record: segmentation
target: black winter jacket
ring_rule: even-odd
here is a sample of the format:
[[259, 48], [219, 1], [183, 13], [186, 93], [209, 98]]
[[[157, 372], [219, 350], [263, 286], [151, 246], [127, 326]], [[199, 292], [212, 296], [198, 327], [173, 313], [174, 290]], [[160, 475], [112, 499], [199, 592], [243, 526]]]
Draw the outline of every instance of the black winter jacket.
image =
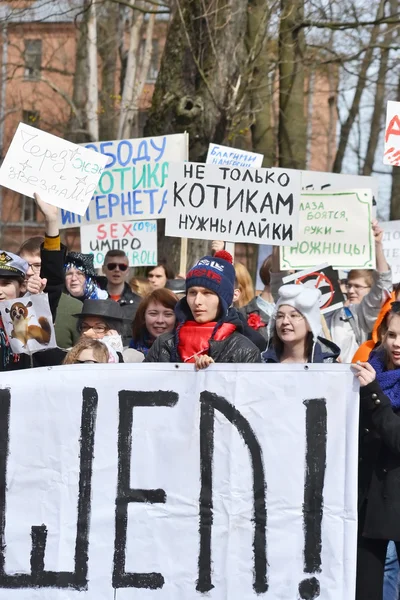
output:
[[[236, 330], [224, 340], [210, 340], [208, 354], [216, 363], [256, 363], [261, 362], [260, 353], [259, 349], [246, 337], [242, 334], [243, 330], [243, 326], [236, 309], [230, 309], [223, 322], [235, 324]], [[167, 333], [160, 336], [155, 340], [146, 357], [144, 362], [176, 362], [176, 357], [178, 357], [178, 362], [182, 362], [179, 357], [175, 347], [176, 340], [175, 333]], [[178, 322], [183, 322], [188, 319], [193, 319], [192, 315], [189, 309], [185, 297], [177, 304], [176, 311]]]
[[359, 464], [359, 510], [365, 517], [362, 527], [362, 533], [365, 537], [389, 540], [400, 541], [400, 414], [393, 411], [389, 398], [382, 391], [378, 382], [374, 381], [360, 390]]

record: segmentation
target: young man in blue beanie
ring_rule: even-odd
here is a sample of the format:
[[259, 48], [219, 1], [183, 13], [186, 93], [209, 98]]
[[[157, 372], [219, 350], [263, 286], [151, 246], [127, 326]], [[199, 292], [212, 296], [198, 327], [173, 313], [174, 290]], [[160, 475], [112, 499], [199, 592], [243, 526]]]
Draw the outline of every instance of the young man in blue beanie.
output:
[[146, 357], [145, 362], [181, 362], [194, 363], [197, 369], [204, 368], [213, 363], [253, 363], [260, 362], [260, 351], [251, 341], [242, 334], [243, 326], [235, 309], [231, 308], [234, 291], [235, 274], [231, 255], [222, 249], [214, 255], [202, 258], [188, 273], [186, 279], [186, 296], [180, 300], [176, 306], [177, 325], [175, 333], [164, 334], [158, 337]]

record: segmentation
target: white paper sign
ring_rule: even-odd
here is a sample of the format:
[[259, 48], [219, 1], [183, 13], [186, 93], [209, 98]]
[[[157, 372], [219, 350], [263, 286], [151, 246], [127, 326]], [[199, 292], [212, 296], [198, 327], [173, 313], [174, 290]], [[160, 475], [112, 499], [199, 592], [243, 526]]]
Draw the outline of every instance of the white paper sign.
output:
[[341, 174], [313, 171], [302, 171], [302, 188], [303, 192], [317, 192], [330, 193], [333, 191], [345, 191], [357, 189], [370, 189], [373, 196], [373, 200], [377, 201], [378, 197], [378, 179], [371, 176], [363, 176], [348, 174]]
[[170, 166], [168, 185], [170, 199], [166, 216], [166, 235], [172, 236], [214, 240], [219, 239], [232, 242], [245, 242], [258, 244], [291, 245], [297, 238], [301, 182], [301, 172], [290, 169], [245, 169], [195, 163], [175, 163]]
[[3, 162], [0, 168], [0, 184], [13, 190], [30, 197], [36, 192], [48, 203], [81, 215], [85, 213], [91, 198], [106, 164], [107, 158], [68, 141], [25, 124], [20, 123]]
[[385, 137], [384, 156], [383, 163], [392, 166], [400, 166], [400, 102], [388, 101], [387, 106], [387, 110], [385, 132]]
[[29, 294], [21, 298], [10, 300], [4, 300], [0, 302], [0, 312], [4, 326], [12, 351], [17, 354], [30, 354], [39, 351], [57, 347], [52, 317], [47, 294]]
[[91, 143], [84, 146], [107, 158], [107, 165], [102, 174], [87, 211], [82, 218], [65, 211], [61, 211], [60, 220], [60, 228], [100, 223], [164, 218], [168, 199], [167, 184], [169, 163], [173, 161], [186, 161], [188, 157], [188, 134], [174, 134], [162, 136]]
[[352, 190], [324, 194], [320, 193], [305, 193], [301, 194], [300, 215], [300, 232], [297, 244], [281, 250], [281, 269], [301, 269], [311, 267], [322, 261], [328, 262], [334, 269], [349, 269], [354, 268], [371, 269], [375, 268], [375, 245], [371, 226], [372, 218], [372, 195], [370, 190]]
[[386, 259], [392, 270], [392, 280], [394, 284], [400, 282], [400, 220], [396, 221], [383, 222], [379, 224], [384, 229], [383, 240], [383, 248]]
[[[356, 563], [358, 431], [358, 385], [348, 365], [277, 365], [216, 365], [197, 373], [191, 365], [76, 365], [3, 374], [0, 395], [0, 538], [7, 542], [0, 545], [0, 600], [112, 600], [185, 600], [238, 598], [242, 600], [304, 598], [331, 600], [354, 598]], [[321, 593], [304, 595], [317, 587]]]
[[134, 222], [111, 223], [105, 223], [81, 227], [80, 231], [81, 235], [81, 249], [84, 254], [93, 254], [94, 258], [94, 268], [103, 267], [105, 254], [110, 250], [123, 250], [126, 254], [129, 261], [129, 265], [133, 267], [157, 265], [157, 221], [132, 221]]
[[263, 155], [256, 153], [229, 147], [211, 143], [209, 146], [206, 162], [208, 164], [213, 164], [227, 166], [249, 168], [261, 168], [263, 161]]

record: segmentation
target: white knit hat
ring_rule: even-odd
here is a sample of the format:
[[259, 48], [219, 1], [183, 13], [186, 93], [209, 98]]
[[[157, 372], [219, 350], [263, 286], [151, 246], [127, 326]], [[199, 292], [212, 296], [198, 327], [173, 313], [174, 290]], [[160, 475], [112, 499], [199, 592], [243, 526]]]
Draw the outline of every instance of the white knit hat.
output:
[[318, 337], [322, 332], [321, 316], [320, 311], [319, 302], [321, 295], [320, 289], [312, 288], [301, 284], [287, 284], [280, 287], [278, 292], [279, 296], [275, 309], [273, 317], [269, 320], [269, 336], [273, 333], [276, 319], [276, 315], [281, 305], [288, 305], [294, 308], [305, 317], [312, 333], [314, 342], [316, 342]]

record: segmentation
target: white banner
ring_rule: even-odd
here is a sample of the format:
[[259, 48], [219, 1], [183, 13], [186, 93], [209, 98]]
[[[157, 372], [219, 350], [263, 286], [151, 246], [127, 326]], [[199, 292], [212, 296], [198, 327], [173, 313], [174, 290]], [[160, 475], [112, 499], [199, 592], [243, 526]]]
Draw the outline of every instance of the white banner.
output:
[[248, 151], [211, 143], [209, 146], [206, 162], [208, 164], [213, 164], [226, 166], [250, 168], [261, 168], [263, 161], [264, 155]]
[[20, 122], [0, 169], [0, 184], [12, 190], [33, 198], [35, 191], [48, 203], [66, 210], [70, 210], [78, 215], [84, 215], [107, 161], [106, 157], [48, 133]]
[[375, 245], [371, 226], [372, 220], [372, 195], [370, 190], [350, 190], [341, 192], [321, 193], [305, 193], [301, 194], [300, 215], [300, 233], [296, 245], [283, 248], [281, 252], [281, 266], [282, 270], [291, 269], [302, 269], [314, 266], [324, 260], [336, 269], [374, 269], [376, 264], [375, 257]]
[[392, 280], [394, 284], [400, 282], [400, 220], [394, 221], [382, 222], [380, 224], [384, 231], [383, 238], [383, 248], [386, 259], [392, 270]]
[[302, 188], [304, 192], [319, 192], [329, 193], [339, 191], [345, 191], [357, 189], [370, 189], [376, 202], [378, 198], [378, 179], [371, 176], [364, 176], [349, 174], [342, 174], [314, 171], [302, 171]]
[[108, 250], [123, 250], [126, 254], [129, 261], [129, 265], [133, 267], [157, 265], [157, 221], [132, 221], [134, 222], [110, 223], [104, 223], [96, 225], [85, 226], [80, 228], [81, 240], [81, 249], [83, 253], [93, 254], [94, 258], [94, 267], [98, 268], [103, 266], [105, 256]]
[[333, 600], [354, 598], [356, 561], [358, 430], [358, 386], [348, 365], [216, 365], [197, 373], [191, 365], [143, 365], [78, 365], [3, 374], [0, 401], [0, 600], [132, 600], [258, 599], [315, 598]]
[[88, 208], [83, 218], [66, 211], [61, 211], [60, 220], [60, 228], [72, 227], [97, 223], [164, 218], [167, 201], [167, 185], [169, 162], [174, 161], [184, 161], [188, 159], [188, 134], [175, 134], [164, 136], [89, 143], [84, 146], [109, 158]]
[[290, 245], [297, 239], [298, 225], [298, 215], [301, 187], [301, 171], [275, 168], [269, 169], [246, 169], [196, 163], [171, 163], [168, 182], [169, 200], [166, 215], [166, 235], [172, 236], [214, 240], [219, 239], [232, 242], [245, 242], [259, 244]]

